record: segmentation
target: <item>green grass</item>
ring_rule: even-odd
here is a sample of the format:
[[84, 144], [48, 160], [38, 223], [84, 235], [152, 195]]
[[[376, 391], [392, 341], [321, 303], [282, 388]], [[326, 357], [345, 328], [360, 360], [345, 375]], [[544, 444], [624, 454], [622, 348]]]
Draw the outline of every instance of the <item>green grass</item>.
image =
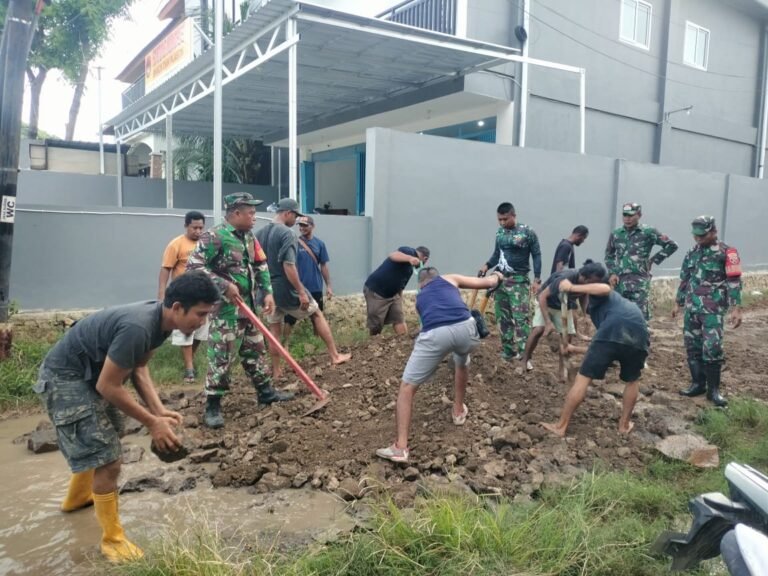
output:
[[12, 343], [11, 354], [9, 358], [0, 362], [0, 409], [19, 408], [36, 402], [36, 396], [32, 389], [37, 379], [37, 373], [42, 360], [52, 345], [47, 339], [29, 340], [15, 338]]

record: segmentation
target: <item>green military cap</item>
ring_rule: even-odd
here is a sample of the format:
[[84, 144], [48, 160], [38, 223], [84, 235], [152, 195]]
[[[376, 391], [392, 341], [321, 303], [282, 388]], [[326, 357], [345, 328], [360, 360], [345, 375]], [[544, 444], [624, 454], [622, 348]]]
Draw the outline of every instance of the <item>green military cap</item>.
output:
[[634, 202], [625, 203], [622, 207], [622, 214], [628, 216], [633, 216], [641, 211], [641, 204]]
[[703, 236], [710, 232], [711, 230], [715, 228], [715, 219], [713, 216], [703, 215], [694, 219], [692, 223], [692, 234], [696, 236]]
[[264, 202], [261, 200], [255, 199], [250, 193], [244, 192], [235, 192], [224, 197], [225, 208], [229, 209], [237, 205], [241, 205], [258, 206]]

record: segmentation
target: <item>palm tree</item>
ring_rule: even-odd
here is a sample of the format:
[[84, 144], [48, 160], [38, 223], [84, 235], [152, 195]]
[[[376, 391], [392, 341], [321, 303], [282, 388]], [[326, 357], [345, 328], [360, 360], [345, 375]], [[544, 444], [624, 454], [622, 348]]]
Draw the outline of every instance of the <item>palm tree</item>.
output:
[[[244, 138], [230, 138], [223, 141], [223, 164], [222, 169], [224, 182], [244, 184], [268, 184], [270, 151], [262, 142]], [[212, 137], [196, 136], [179, 136], [175, 139], [174, 154], [174, 173], [177, 180], [213, 181], [214, 166], [213, 161], [213, 141]]]

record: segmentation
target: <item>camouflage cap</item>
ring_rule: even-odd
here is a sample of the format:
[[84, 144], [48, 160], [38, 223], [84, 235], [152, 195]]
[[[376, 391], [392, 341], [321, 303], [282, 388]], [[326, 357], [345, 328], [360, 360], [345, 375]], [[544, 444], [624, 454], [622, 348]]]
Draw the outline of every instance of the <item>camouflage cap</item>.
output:
[[625, 203], [622, 207], [622, 214], [628, 216], [632, 216], [640, 212], [641, 212], [641, 204], [634, 202]]
[[694, 219], [692, 223], [692, 234], [696, 236], [703, 236], [705, 235], [715, 228], [715, 219], [713, 216], [703, 215]]
[[236, 192], [225, 196], [224, 199], [225, 208], [229, 209], [237, 205], [241, 205], [258, 206], [264, 202], [261, 200], [255, 199], [250, 193], [244, 192]]

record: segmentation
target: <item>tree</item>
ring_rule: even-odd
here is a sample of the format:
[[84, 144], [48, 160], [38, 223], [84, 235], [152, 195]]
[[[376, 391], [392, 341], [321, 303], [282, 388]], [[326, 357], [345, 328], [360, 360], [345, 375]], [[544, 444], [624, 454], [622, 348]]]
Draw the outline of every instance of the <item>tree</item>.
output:
[[[224, 182], [244, 184], [269, 184], [269, 148], [265, 146], [261, 142], [244, 138], [228, 138], [222, 142], [223, 156], [222, 174]], [[213, 139], [209, 137], [181, 135], [175, 139], [174, 152], [174, 175], [179, 180], [213, 181], [214, 166], [213, 161]]]
[[[42, 89], [49, 71], [55, 69], [61, 71], [64, 76], [75, 88], [66, 129], [65, 139], [72, 140], [90, 64], [99, 54], [108, 37], [110, 26], [115, 19], [125, 15], [132, 0], [57, 0], [44, 9], [38, 21], [38, 28], [31, 49], [26, 72], [30, 88], [30, 114], [28, 126], [28, 138], [37, 138], [40, 100]], [[8, 5], [8, 0], [0, 0], [0, 15], [4, 15]]]

